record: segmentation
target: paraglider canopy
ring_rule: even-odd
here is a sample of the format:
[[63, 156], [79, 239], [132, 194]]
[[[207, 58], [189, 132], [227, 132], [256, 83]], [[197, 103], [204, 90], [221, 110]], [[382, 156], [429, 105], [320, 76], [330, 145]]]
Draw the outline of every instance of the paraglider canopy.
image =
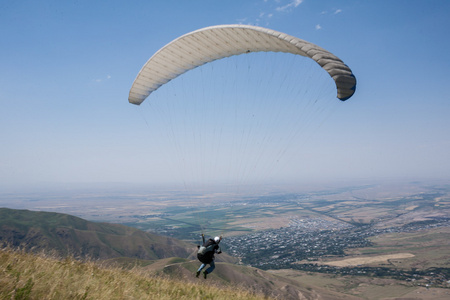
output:
[[139, 105], [154, 91], [169, 81], [190, 70], [209, 62], [231, 56], [254, 52], [282, 52], [300, 55], [311, 58], [321, 66], [334, 79], [337, 90], [337, 98], [343, 101], [347, 100], [354, 94], [356, 86], [356, 80], [350, 68], [336, 56], [319, 46], [292, 36], [266, 28], [247, 25], [220, 25], [200, 29], [184, 35], [171, 42], [156, 52], [147, 62], [136, 77], [129, 94], [129, 103]]

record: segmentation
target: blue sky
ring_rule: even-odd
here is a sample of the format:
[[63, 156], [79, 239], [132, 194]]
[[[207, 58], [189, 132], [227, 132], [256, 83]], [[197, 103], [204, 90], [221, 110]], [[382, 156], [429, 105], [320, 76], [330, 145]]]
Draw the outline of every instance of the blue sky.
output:
[[167, 168], [170, 143], [157, 142], [138, 108], [127, 102], [129, 89], [139, 70], [154, 52], [180, 35], [206, 26], [241, 23], [261, 26], [284, 32], [319, 45], [340, 57], [351, 67], [358, 80], [357, 91], [344, 108], [337, 109], [317, 131], [314, 143], [308, 150], [308, 168], [303, 168], [299, 157], [276, 171], [282, 179], [298, 180], [365, 179], [450, 179], [450, 97], [448, 93], [450, 61], [447, 57], [450, 49], [448, 36], [450, 1], [294, 1], [290, 0], [208, 1], [4, 1], [0, 1], [0, 141], [0, 186], [4, 189], [58, 183], [134, 182], [155, 183], [172, 180], [177, 162], [171, 160], [172, 168]]

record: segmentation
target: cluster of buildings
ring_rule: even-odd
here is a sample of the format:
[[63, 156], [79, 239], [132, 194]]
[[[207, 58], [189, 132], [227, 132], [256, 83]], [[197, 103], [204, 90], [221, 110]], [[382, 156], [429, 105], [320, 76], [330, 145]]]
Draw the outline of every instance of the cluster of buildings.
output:
[[227, 250], [230, 254], [241, 258], [243, 264], [245, 264], [264, 269], [276, 269], [289, 267], [293, 263], [305, 260], [314, 260], [320, 257], [331, 255], [344, 255], [345, 248], [362, 247], [370, 246], [370, 242], [365, 234], [361, 234], [361, 231], [356, 227], [347, 223], [316, 218], [312, 219], [304, 219], [292, 218], [288, 227], [276, 229], [255, 232], [247, 235], [227, 238]]
[[400, 227], [379, 228], [369, 225], [357, 226], [335, 220], [329, 220], [318, 218], [310, 218], [304, 219], [292, 218], [288, 227], [277, 229], [259, 231], [246, 235], [227, 238], [227, 253], [240, 258], [242, 263], [263, 269], [275, 269], [292, 268], [293, 264], [300, 262], [313, 262], [323, 256], [345, 256], [344, 249], [367, 247], [371, 245], [369, 237], [392, 232], [409, 232], [442, 226], [450, 226], [450, 219], [431, 220], [411, 223]]

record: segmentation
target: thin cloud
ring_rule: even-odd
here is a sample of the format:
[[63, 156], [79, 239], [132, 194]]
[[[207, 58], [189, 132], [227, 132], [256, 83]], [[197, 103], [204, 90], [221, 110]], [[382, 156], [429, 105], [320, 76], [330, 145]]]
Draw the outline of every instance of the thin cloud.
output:
[[[335, 10], [330, 13], [336, 15], [337, 14], [342, 13], [343, 10], [341, 9], [333, 9]], [[319, 14], [323, 15], [327, 14], [330, 12], [326, 11], [323, 11]]]
[[242, 19], [237, 19], [238, 24], [246, 24], [247, 22], [247, 18], [240, 18]]
[[283, 6], [277, 7], [276, 10], [282, 12], [290, 10], [290, 9], [298, 7], [303, 1], [304, 0], [292, 0], [291, 2]]
[[[275, 4], [275, 8], [268, 0], [263, 0], [264, 6], [260, 11], [257, 16], [253, 17], [245, 17], [237, 19], [237, 23], [240, 24], [259, 25], [259, 23], [263, 23], [267, 26], [269, 25], [269, 21], [278, 13], [284, 13], [289, 12], [294, 9], [298, 7], [304, 0], [274, 0]], [[282, 5], [282, 3], [287, 3], [286, 5]]]
[[321, 25], [319, 24], [318, 23], [315, 27], [316, 30], [318, 30], [322, 29]]
[[102, 78], [98, 78], [93, 80], [93, 82], [100, 83], [108, 80], [111, 79], [111, 75], [107, 75], [106, 77]]

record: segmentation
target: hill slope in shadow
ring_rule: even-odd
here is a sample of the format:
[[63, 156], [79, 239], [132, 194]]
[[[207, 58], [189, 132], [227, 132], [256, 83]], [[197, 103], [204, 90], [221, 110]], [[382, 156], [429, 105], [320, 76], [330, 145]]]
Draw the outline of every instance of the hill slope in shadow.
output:
[[13, 247], [18, 247], [35, 252], [44, 251], [51, 251], [60, 256], [72, 255], [76, 257], [88, 257], [92, 259], [108, 259], [120, 257], [126, 257], [150, 260], [171, 257], [187, 257], [193, 253], [195, 246], [178, 240], [149, 233], [133, 228], [117, 224], [97, 223], [88, 221], [80, 218], [65, 214], [38, 211], [18, 210], [0, 208], [0, 245], [7, 245]]

